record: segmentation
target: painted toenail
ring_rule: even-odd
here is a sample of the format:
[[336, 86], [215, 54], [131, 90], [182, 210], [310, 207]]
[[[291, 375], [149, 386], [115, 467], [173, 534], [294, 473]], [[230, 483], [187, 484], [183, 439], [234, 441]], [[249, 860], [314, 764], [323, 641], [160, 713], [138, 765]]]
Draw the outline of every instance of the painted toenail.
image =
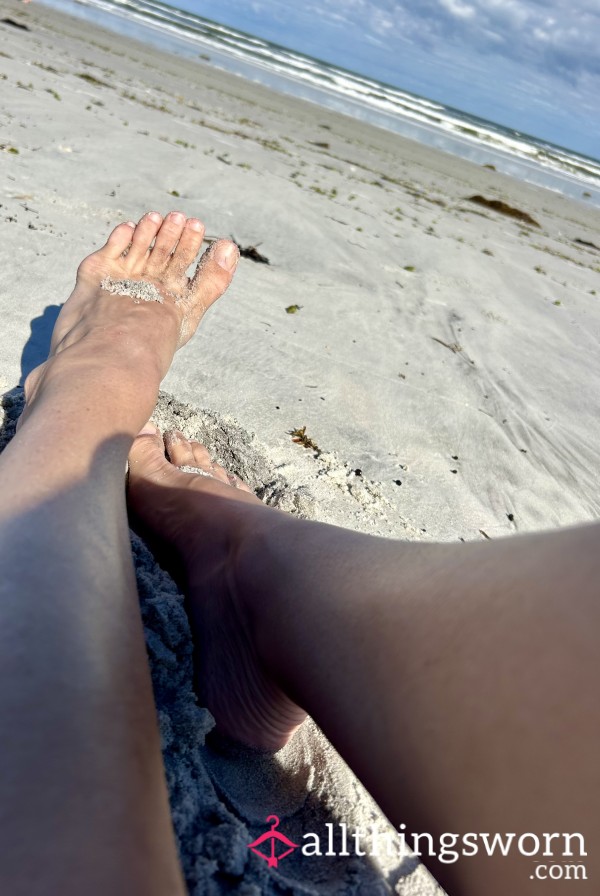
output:
[[214, 256], [215, 261], [223, 268], [229, 272], [233, 271], [237, 265], [239, 258], [239, 251], [236, 245], [232, 243], [219, 243], [215, 245]]

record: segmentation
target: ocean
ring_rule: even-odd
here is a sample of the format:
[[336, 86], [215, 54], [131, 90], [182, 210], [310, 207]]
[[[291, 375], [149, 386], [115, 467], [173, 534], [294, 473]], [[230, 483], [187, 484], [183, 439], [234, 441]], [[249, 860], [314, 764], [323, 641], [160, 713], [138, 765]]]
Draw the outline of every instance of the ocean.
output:
[[304, 99], [482, 165], [492, 165], [500, 172], [600, 207], [600, 161], [477, 117], [272, 43], [154, 0], [44, 0], [51, 6], [173, 53], [196, 59], [262, 84], [272, 89]]

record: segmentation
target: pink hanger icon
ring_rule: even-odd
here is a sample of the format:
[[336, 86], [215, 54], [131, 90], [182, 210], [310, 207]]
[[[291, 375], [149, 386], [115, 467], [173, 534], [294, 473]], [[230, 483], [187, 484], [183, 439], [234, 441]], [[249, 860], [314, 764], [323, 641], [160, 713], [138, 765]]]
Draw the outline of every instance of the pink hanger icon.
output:
[[[298, 846], [277, 830], [280, 823], [279, 818], [275, 815], [269, 815], [266, 820], [267, 824], [272, 822], [270, 831], [264, 833], [248, 846], [255, 854], [266, 861], [269, 867], [277, 868], [280, 861], [294, 851]], [[266, 843], [270, 841], [269, 853], [263, 852], [259, 847]], [[277, 854], [277, 844], [279, 843], [289, 848]]]

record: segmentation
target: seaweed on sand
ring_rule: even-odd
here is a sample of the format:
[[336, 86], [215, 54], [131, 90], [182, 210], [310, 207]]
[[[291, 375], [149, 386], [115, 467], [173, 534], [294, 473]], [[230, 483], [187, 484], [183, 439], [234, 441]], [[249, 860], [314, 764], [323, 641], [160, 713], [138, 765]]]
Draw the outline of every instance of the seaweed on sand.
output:
[[303, 447], [319, 451], [317, 444], [306, 434], [306, 425], [301, 428], [299, 428], [289, 431], [289, 433], [292, 437], [292, 441], [297, 444], [301, 444]]
[[467, 201], [489, 208], [495, 211], [523, 222], [531, 226], [539, 228], [540, 224], [527, 213], [509, 205], [501, 200], [493, 199], [489, 199], [481, 195], [477, 194], [466, 198]]

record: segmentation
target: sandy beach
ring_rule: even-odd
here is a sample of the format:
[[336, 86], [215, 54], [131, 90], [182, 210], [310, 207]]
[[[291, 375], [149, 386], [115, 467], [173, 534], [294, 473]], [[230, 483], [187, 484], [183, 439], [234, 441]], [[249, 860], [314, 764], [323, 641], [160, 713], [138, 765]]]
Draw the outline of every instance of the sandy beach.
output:
[[[206, 441], [218, 460], [243, 477], [265, 501], [300, 515], [377, 534], [409, 539], [482, 540], [598, 519], [600, 508], [600, 212], [593, 207], [526, 184], [211, 68], [208, 61], [180, 59], [35, 4], [25, 7], [0, 0], [1, 187], [0, 390], [3, 394], [0, 447], [11, 437], [22, 402], [22, 376], [44, 359], [58, 307], [71, 291], [77, 264], [121, 221], [135, 220], [147, 210], [177, 209], [206, 221], [208, 236], [231, 236], [246, 250], [231, 290], [210, 312], [194, 340], [179, 353], [164, 384], [155, 421]], [[180, 594], [141, 542], [133, 542], [175, 824], [190, 894], [434, 894], [437, 886], [416, 859], [288, 858], [275, 872], [251, 854], [246, 845], [265, 829], [265, 816], [276, 812], [292, 840], [329, 822], [362, 829], [387, 822], [315, 727], [310, 724], [274, 759], [216, 750], [203, 744], [213, 720], [196, 702], [192, 691], [191, 638]]]

